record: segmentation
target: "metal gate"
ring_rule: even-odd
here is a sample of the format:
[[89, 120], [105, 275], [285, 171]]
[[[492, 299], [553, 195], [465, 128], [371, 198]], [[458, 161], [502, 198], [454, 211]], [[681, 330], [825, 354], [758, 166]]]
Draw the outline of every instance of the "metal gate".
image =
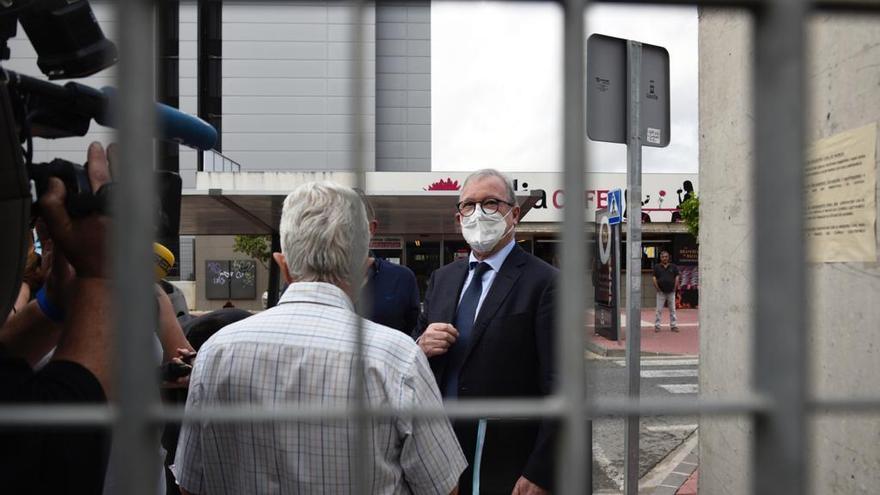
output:
[[[152, 67], [153, 39], [153, 3], [145, 0], [120, 0], [118, 10], [120, 58], [119, 73], [121, 107], [131, 110], [119, 116], [120, 170], [112, 246], [117, 316], [118, 340], [118, 403], [109, 407], [65, 405], [54, 406], [3, 406], [0, 410], [0, 425], [112, 425], [123, 459], [123, 493], [155, 494], [155, 429], [165, 421], [211, 421], [234, 422], [288, 421], [315, 418], [360, 420], [403, 413], [424, 417], [558, 418], [560, 424], [557, 480], [560, 493], [583, 494], [590, 488], [589, 454], [587, 419], [607, 416], [632, 417], [651, 415], [750, 415], [754, 422], [754, 494], [781, 495], [806, 493], [806, 415], [818, 409], [833, 412], [880, 409], [880, 400], [810, 400], [806, 390], [805, 285], [802, 202], [805, 103], [805, 18], [813, 10], [880, 12], [880, 4], [871, 0], [714, 0], [637, 2], [663, 4], [689, 4], [746, 9], [755, 17], [755, 156], [753, 174], [758, 212], [772, 196], [776, 218], [755, 215], [756, 246], [754, 331], [766, 342], [754, 355], [755, 390], [747, 396], [720, 400], [618, 399], [585, 396], [583, 338], [587, 258], [583, 208], [566, 208], [564, 217], [557, 354], [560, 378], [556, 395], [538, 400], [477, 400], [446, 403], [444, 409], [397, 410], [368, 408], [362, 390], [359, 401], [347, 408], [302, 407], [256, 410], [242, 407], [218, 407], [185, 415], [183, 409], [160, 406], [153, 394], [140, 393], [154, 385], [154, 371], [147, 352], [155, 321], [152, 306], [140, 303], [152, 298], [151, 235], [141, 225], [151, 225], [154, 202], [152, 168]], [[564, 183], [567, 198], [581, 197], [584, 185], [585, 141], [584, 61], [585, 41], [584, 0], [564, 0]], [[355, 171], [363, 172], [362, 139], [356, 131], [354, 145]], [[354, 104], [363, 106], [363, 88], [353, 79]], [[358, 444], [362, 468], [370, 456], [365, 440]], [[362, 17], [365, 1], [351, 2], [357, 19]], [[361, 56], [352, 61], [357, 74], [364, 72]], [[362, 26], [354, 23], [355, 39], [362, 39]], [[363, 124], [354, 116], [355, 130]], [[362, 481], [365, 475], [361, 468], [356, 472]]]

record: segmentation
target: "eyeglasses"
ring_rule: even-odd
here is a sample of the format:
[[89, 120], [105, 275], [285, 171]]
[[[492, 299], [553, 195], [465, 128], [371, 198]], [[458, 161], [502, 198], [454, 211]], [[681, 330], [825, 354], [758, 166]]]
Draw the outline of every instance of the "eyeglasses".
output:
[[501, 204], [507, 205], [509, 207], [513, 207], [515, 204], [504, 201], [490, 198], [480, 202], [466, 201], [459, 202], [456, 206], [458, 211], [462, 216], [467, 217], [473, 214], [476, 209], [476, 205], [480, 205], [481, 210], [487, 215], [496, 213], [499, 209]]

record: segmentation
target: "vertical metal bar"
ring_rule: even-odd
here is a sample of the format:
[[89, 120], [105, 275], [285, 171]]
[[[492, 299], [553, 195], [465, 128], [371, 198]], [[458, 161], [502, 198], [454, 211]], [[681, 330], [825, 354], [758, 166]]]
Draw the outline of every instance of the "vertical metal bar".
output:
[[557, 391], [564, 403], [565, 412], [561, 421], [558, 438], [559, 446], [556, 460], [558, 493], [582, 495], [588, 491], [591, 475], [586, 415], [583, 407], [586, 387], [585, 378], [584, 344], [585, 332], [584, 308], [587, 289], [585, 281], [586, 267], [585, 206], [584, 202], [586, 153], [585, 148], [585, 0], [566, 0], [564, 4], [564, 158], [563, 171], [566, 197], [569, 201], [564, 210], [562, 256], [561, 289], [556, 296], [560, 306], [555, 332], [559, 385]]
[[[363, 119], [366, 114], [365, 108], [366, 100], [364, 96], [365, 69], [364, 56], [364, 31], [363, 27], [365, 8], [364, 0], [351, 0], [352, 23], [352, 48], [355, 52], [353, 55], [351, 85], [353, 107], [351, 112], [352, 124], [352, 148], [354, 154], [352, 166], [355, 178], [355, 187], [365, 192], [364, 136]], [[368, 441], [370, 422], [367, 411], [366, 381], [365, 340], [363, 320], [359, 317], [356, 330], [355, 385], [355, 416], [356, 426], [355, 445], [356, 455], [354, 467], [354, 493], [371, 494], [372, 486], [368, 479], [368, 467], [372, 461], [370, 446]], [[352, 287], [361, 287], [364, 275], [363, 260], [352, 259]]]
[[[629, 40], [627, 44], [627, 84], [629, 96], [628, 100], [627, 187], [627, 324], [626, 358], [628, 374], [628, 394], [630, 398], [638, 399], [640, 395], [641, 290], [641, 262], [642, 240], [641, 217], [641, 190], [642, 156], [640, 130], [640, 100], [641, 62], [642, 54], [641, 43]], [[630, 416], [625, 421], [625, 451], [624, 482], [626, 495], [637, 495], [639, 475], [639, 416]]]
[[[276, 306], [280, 297], [280, 268], [274, 260], [270, 260], [269, 273], [269, 277], [267, 293], [267, 309]], [[278, 230], [273, 230], [270, 236], [271, 253], [281, 252], [280, 233]]]
[[149, 226], [155, 225], [155, 184], [153, 171], [155, 110], [153, 106], [153, 4], [147, 0], [122, 0], [117, 7], [120, 58], [118, 77], [120, 89], [119, 138], [119, 163], [115, 167], [117, 187], [113, 205], [112, 263], [114, 280], [115, 314], [117, 333], [117, 380], [115, 388], [120, 408], [115, 433], [115, 448], [113, 454], [119, 459], [120, 493], [133, 494], [155, 494], [158, 480], [158, 433], [150, 424], [148, 413], [159, 400], [152, 352], [145, 352], [152, 348], [157, 318], [152, 285], [152, 230]]
[[753, 494], [781, 495], [806, 493], [805, 464], [807, 446], [805, 420], [806, 358], [805, 252], [803, 234], [803, 130], [805, 94], [804, 45], [805, 2], [797, 0], [768, 1], [755, 14], [755, 39], [754, 108], [755, 116], [754, 208], [755, 240], [754, 340], [762, 343], [755, 346], [754, 376], [756, 391], [774, 399], [770, 412], [755, 416], [755, 428]]

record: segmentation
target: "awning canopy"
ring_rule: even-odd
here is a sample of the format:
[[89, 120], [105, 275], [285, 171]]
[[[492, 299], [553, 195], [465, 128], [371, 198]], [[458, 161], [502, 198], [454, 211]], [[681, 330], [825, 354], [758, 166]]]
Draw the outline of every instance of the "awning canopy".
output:
[[[274, 191], [225, 192], [221, 189], [211, 189], [207, 191], [184, 191], [182, 198], [180, 235], [214, 235], [271, 234], [279, 225], [283, 202], [287, 194]], [[458, 201], [458, 191], [418, 191], [414, 192], [367, 193], [379, 221], [379, 235], [392, 234], [454, 234], [458, 231], [455, 222], [455, 206]], [[533, 190], [528, 194], [516, 195], [524, 217], [543, 195], [542, 190]]]

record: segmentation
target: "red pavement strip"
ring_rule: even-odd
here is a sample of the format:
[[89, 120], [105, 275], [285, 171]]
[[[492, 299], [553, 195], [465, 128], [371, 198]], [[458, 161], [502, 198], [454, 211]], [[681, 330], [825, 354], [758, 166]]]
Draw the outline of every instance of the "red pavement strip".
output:
[[[653, 323], [655, 318], [655, 310], [642, 308], [641, 313], [641, 354], [672, 355], [697, 355], [699, 351], [699, 309], [681, 309], [677, 311], [677, 318], [680, 332], [671, 332], [669, 328], [668, 311], [664, 310], [662, 316], [662, 329], [659, 333], [654, 331]], [[626, 340], [612, 341], [594, 333], [594, 323], [592, 314], [587, 314], [587, 327], [593, 349], [604, 355], [622, 355], [626, 348]], [[626, 325], [622, 330], [625, 336]]]
[[695, 470], [682, 486], [676, 493], [676, 495], [697, 495], [698, 491], [698, 470]]

